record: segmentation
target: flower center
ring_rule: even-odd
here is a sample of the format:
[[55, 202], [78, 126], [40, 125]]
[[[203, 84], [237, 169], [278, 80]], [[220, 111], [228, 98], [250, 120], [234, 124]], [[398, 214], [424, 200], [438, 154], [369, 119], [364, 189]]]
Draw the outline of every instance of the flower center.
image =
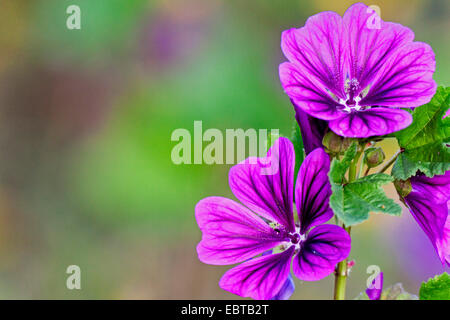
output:
[[293, 245], [297, 245], [301, 243], [300, 242], [304, 241], [306, 237], [303, 235], [297, 232], [293, 233], [291, 233], [289, 234], [289, 238], [291, 242]]
[[347, 81], [345, 85], [345, 91], [347, 95], [346, 99], [339, 99], [339, 104], [338, 110], [344, 113], [348, 113], [355, 112], [366, 109], [368, 107], [360, 106], [359, 102], [362, 98], [362, 94], [358, 95], [360, 87], [358, 79], [353, 78], [353, 79]]

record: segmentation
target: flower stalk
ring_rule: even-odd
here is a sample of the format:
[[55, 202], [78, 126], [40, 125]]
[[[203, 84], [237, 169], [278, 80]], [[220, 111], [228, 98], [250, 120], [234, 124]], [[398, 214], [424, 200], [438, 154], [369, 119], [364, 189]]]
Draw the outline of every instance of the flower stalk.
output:
[[398, 150], [388, 162], [377, 172], [379, 173], [383, 173], [395, 162], [397, 158], [400, 154], [402, 151], [403, 150]]
[[[345, 259], [337, 264], [335, 275], [335, 281], [334, 300], [345, 300], [346, 284], [346, 282], [348, 274], [348, 259]], [[343, 226], [345, 229], [349, 234], [350, 236], [351, 227], [347, 227]]]
[[[335, 281], [334, 296], [334, 300], [345, 300], [346, 284], [348, 273], [348, 258], [337, 264], [335, 272]], [[359, 147], [354, 159], [350, 165], [348, 175], [348, 182], [351, 182], [357, 179], [357, 172], [359, 177], [365, 161], [362, 161], [358, 170], [358, 163], [360, 158], [363, 153], [365, 148], [364, 144], [360, 142]], [[343, 223], [342, 227], [346, 230], [346, 231], [350, 236], [351, 227], [346, 227]]]

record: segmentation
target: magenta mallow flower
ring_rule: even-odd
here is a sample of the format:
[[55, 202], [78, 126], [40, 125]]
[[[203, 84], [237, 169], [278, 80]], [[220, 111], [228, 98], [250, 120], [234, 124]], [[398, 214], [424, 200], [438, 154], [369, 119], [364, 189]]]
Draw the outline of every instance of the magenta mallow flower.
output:
[[383, 288], [383, 272], [380, 272], [374, 279], [371, 284], [366, 290], [367, 297], [371, 300], [380, 300]]
[[443, 175], [437, 175], [430, 178], [421, 173], [415, 176], [410, 178], [411, 188], [411, 192], [403, 198], [411, 213], [419, 225], [428, 236], [440, 258], [443, 264], [450, 266], [450, 218], [448, 205], [450, 204], [450, 170]]
[[428, 44], [414, 41], [414, 33], [408, 28], [396, 23], [385, 22], [380, 19], [379, 27], [373, 24], [375, 12], [363, 4], [359, 3], [351, 6], [342, 17], [334, 12], [323, 12], [310, 17], [302, 28], [285, 30], [282, 35], [281, 47], [289, 62], [282, 63], [279, 68], [280, 80], [285, 91], [293, 102], [311, 116], [328, 121], [330, 129], [340, 136], [361, 138], [384, 135], [404, 128], [410, 125], [412, 121], [411, 114], [399, 108], [414, 108], [429, 102], [436, 90], [436, 84], [432, 77], [435, 70], [435, 57], [432, 49]]
[[[228, 265], [242, 263], [223, 274], [219, 284], [221, 288], [243, 297], [250, 297], [254, 299], [271, 299], [278, 296], [289, 279], [291, 267], [295, 276], [302, 280], [311, 281], [322, 279], [333, 272], [336, 264], [346, 258], [350, 251], [351, 241], [347, 231], [336, 225], [325, 224], [333, 215], [329, 202], [331, 187], [327, 176], [330, 165], [330, 159], [323, 149], [316, 149], [306, 157], [299, 171], [294, 191], [294, 175], [295, 155], [292, 143], [287, 138], [279, 138], [263, 158], [249, 158], [231, 168], [229, 174], [229, 182], [232, 192], [244, 205], [223, 197], [211, 197], [200, 200], [195, 209], [196, 220], [202, 232], [202, 239], [197, 248], [199, 258], [202, 262], [215, 265]], [[294, 219], [293, 193], [295, 193], [295, 205], [298, 215], [298, 224]], [[273, 254], [258, 255], [273, 249]], [[277, 170], [266, 170], [268, 164]]]

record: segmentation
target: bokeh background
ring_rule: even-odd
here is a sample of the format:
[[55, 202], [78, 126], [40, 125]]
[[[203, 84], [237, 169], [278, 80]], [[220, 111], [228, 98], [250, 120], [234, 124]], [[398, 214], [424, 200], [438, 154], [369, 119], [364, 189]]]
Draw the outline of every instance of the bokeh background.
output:
[[[194, 218], [194, 206], [201, 198], [213, 195], [232, 197], [227, 181], [229, 165], [174, 165], [171, 160], [171, 134], [177, 127], [193, 131], [193, 120], [203, 120], [203, 128], [278, 128], [283, 135], [290, 135], [293, 123], [293, 110], [279, 83], [277, 66], [284, 60], [280, 47], [280, 33], [287, 28], [302, 26], [309, 15], [330, 9], [342, 14], [353, 1], [247, 0], [1, 0], [0, 8], [0, 299], [28, 298], [156, 299], [234, 299], [233, 295], [222, 291], [217, 284], [226, 267], [204, 265], [198, 261], [195, 248], [201, 236]], [[354, 297], [365, 288], [367, 265], [379, 265], [384, 272], [386, 285], [402, 282], [406, 290], [416, 294], [422, 280], [443, 270], [431, 244], [406, 210], [400, 218], [373, 214], [367, 222], [353, 229], [353, 246], [351, 257], [355, 262], [348, 285], [348, 298]], [[418, 41], [429, 42], [435, 51], [437, 63], [435, 79], [441, 85], [449, 85], [450, 63], [450, 3], [446, 0], [407, 0], [403, 1], [370, 1], [380, 7], [382, 19], [412, 27]], [[331, 299], [333, 280], [331, 276], [321, 281], [312, 283], [296, 281], [295, 299]], [[81, 267], [81, 290], [67, 290], [66, 285], [66, 267], [73, 264]], [[72, 3], [81, 7], [81, 30], [68, 30], [66, 9]], [[397, 146], [387, 143], [388, 157]]]

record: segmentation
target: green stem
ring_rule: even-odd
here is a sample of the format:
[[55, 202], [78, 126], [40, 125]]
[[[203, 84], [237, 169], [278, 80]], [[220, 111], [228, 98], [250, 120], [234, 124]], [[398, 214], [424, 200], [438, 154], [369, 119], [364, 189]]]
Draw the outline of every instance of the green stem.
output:
[[355, 159], [351, 164], [349, 170], [349, 174], [348, 178], [349, 177], [348, 181], [350, 182], [354, 180], [355, 180], [356, 176], [356, 157]]
[[[346, 259], [337, 264], [335, 275], [335, 281], [334, 300], [345, 300], [346, 283], [348, 272], [348, 260]], [[365, 148], [364, 144], [361, 141], [360, 144], [359, 149], [355, 157], [350, 165], [349, 170], [348, 181], [349, 183], [353, 181], [357, 178], [357, 172], [359, 177], [363, 164], [362, 162], [360, 166], [358, 171], [358, 163], [360, 158], [363, 153]], [[351, 227], [345, 227], [345, 225], [341, 225], [350, 235]]]
[[364, 156], [365, 144], [361, 144], [361, 155], [363, 155], [363, 157], [360, 164], [359, 171], [357, 177], [358, 178], [360, 178], [362, 175], [364, 164]]
[[[334, 299], [337, 300], [345, 300], [346, 283], [348, 272], [348, 263], [347, 259], [344, 260], [338, 263], [336, 270], [335, 277], [335, 284]], [[352, 227], [349, 227], [344, 229], [350, 234], [351, 228]]]
[[360, 148], [351, 164], [350, 163], [349, 172], [349, 177], [348, 181], [351, 182], [355, 180], [356, 179], [357, 169], [358, 162], [360, 157], [362, 153], [364, 148]]
[[359, 168], [358, 178], [362, 176], [363, 174], [364, 161], [362, 161]]
[[386, 171], [396, 160], [399, 155], [400, 155], [401, 151], [402, 150], [398, 150], [390, 160], [376, 173], [382, 173]]

